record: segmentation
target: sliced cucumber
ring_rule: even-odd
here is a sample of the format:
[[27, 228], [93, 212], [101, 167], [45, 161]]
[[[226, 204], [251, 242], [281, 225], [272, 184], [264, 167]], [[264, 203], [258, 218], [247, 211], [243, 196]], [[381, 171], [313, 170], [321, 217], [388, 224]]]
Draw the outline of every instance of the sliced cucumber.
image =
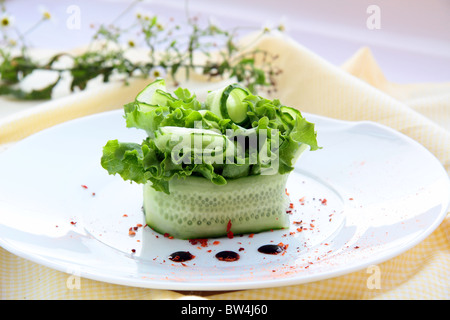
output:
[[225, 88], [220, 99], [220, 107], [221, 113], [224, 118], [229, 118], [235, 123], [239, 125], [243, 125], [247, 122], [248, 118], [247, 114], [248, 108], [248, 104], [243, 101], [249, 94], [247, 90], [237, 84], [233, 84]]
[[178, 127], [167, 126], [165, 127], [160, 127], [156, 133], [154, 141], [158, 149], [163, 152], [170, 152], [172, 157], [172, 161], [178, 164], [182, 162], [190, 164], [192, 163], [191, 157], [194, 157], [194, 163], [210, 163], [223, 164], [228, 150], [229, 154], [234, 154], [235, 150], [235, 146], [226, 136], [212, 130]]
[[233, 84], [221, 89], [216, 90], [208, 93], [205, 103], [206, 107], [221, 118], [230, 119], [235, 123], [239, 125], [245, 125], [248, 120], [248, 114], [247, 116], [248, 107], [247, 103], [243, 101], [250, 93], [244, 88], [236, 84]]
[[[171, 142], [178, 144], [178, 143], [182, 143], [184, 147], [199, 147], [200, 151], [211, 144], [215, 146], [220, 146], [225, 147], [224, 136], [212, 130], [178, 127], [166, 126], [164, 127], [160, 127], [156, 134], [155, 143], [159, 150], [163, 152], [170, 152], [172, 149]], [[193, 142], [199, 142], [196, 144]]]
[[151, 98], [151, 101], [153, 105], [164, 106], [166, 106], [170, 103], [168, 102], [173, 102], [177, 100], [170, 94], [171, 93], [166, 92], [161, 89], [157, 89], [154, 93]]
[[124, 106], [125, 115], [135, 112], [136, 110], [139, 112], [149, 112], [154, 110], [154, 109], [159, 106], [151, 105], [149, 104], [136, 101], [132, 101], [134, 102], [128, 104]]
[[139, 111], [144, 112], [148, 112], [152, 111], [159, 106], [152, 105], [145, 103], [143, 103], [137, 102], [136, 105], [139, 110]]
[[166, 87], [165, 80], [163, 79], [157, 79], [142, 90], [136, 97], [136, 101], [142, 103], [151, 104], [149, 105], [154, 105], [153, 97], [155, 93], [158, 89], [163, 91], [164, 92], [166, 91]]
[[220, 108], [220, 101], [222, 94], [225, 89], [226, 88], [222, 88], [209, 92], [205, 100], [205, 105], [210, 111], [216, 115], [221, 118], [223, 118]]
[[[176, 238], [183, 239], [209, 238], [226, 236], [229, 230], [235, 234], [256, 233], [274, 229], [289, 228], [289, 217], [286, 211], [289, 204], [289, 199], [285, 192], [285, 188], [288, 175], [275, 174], [243, 177], [235, 180], [229, 180], [226, 185], [216, 185], [200, 177], [191, 176], [185, 179], [173, 179], [169, 181], [170, 194], [166, 194], [156, 191], [148, 182], [144, 187], [144, 209], [146, 222], [149, 227], [162, 234], [168, 234]], [[230, 222], [232, 227], [228, 230]]]
[[301, 112], [296, 109], [289, 107], [284, 106], [282, 107], [281, 108], [281, 116], [284, 121], [289, 122], [290, 122], [296, 119], [296, 117], [302, 117]]

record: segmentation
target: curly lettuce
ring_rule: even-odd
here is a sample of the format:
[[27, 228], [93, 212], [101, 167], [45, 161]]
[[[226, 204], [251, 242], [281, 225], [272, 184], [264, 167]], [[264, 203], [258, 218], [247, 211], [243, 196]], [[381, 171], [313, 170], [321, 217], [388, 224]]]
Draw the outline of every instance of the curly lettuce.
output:
[[121, 142], [112, 139], [104, 146], [101, 164], [111, 175], [119, 174], [124, 180], [144, 184], [150, 181], [153, 188], [169, 194], [169, 180], [176, 178], [185, 178], [189, 176], [201, 176], [215, 184], [221, 185], [226, 184], [229, 179], [236, 179], [252, 175], [271, 174], [286, 174], [292, 171], [299, 156], [305, 149], [315, 150], [319, 149], [314, 124], [307, 121], [298, 110], [285, 106], [277, 99], [271, 100], [248, 93], [239, 95], [240, 100], [232, 107], [245, 108], [247, 117], [245, 123], [236, 124], [232, 119], [224, 117], [210, 102], [214, 100], [210, 96], [205, 102], [201, 102], [187, 89], [178, 88], [173, 95], [165, 90], [164, 80], [157, 80], [141, 92], [134, 101], [124, 105], [126, 127], [145, 130], [148, 136], [140, 143]]

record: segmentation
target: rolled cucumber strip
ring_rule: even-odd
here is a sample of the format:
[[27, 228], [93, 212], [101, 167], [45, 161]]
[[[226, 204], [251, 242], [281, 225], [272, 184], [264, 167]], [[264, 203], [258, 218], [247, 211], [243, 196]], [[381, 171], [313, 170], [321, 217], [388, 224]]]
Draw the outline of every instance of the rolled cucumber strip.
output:
[[222, 94], [220, 101], [220, 107], [223, 118], [230, 118], [234, 122], [239, 125], [243, 125], [247, 122], [248, 118], [247, 114], [248, 108], [248, 104], [243, 101], [249, 94], [247, 90], [240, 86], [236, 84], [226, 87]]
[[166, 87], [165, 80], [163, 79], [157, 79], [142, 90], [136, 97], [136, 101], [140, 103], [150, 104], [151, 105], [155, 105], [154, 97], [157, 90], [161, 90], [159, 91], [164, 92], [166, 91]]
[[195, 163], [214, 163], [223, 164], [228, 151], [233, 156], [235, 151], [235, 146], [226, 136], [212, 130], [167, 126], [165, 127], [160, 127], [156, 133], [154, 141], [159, 150], [163, 152], [171, 152], [172, 160], [175, 163], [179, 163], [185, 160], [185, 156], [191, 157], [195, 157]]
[[147, 225], [157, 232], [181, 239], [187, 239], [210, 238], [226, 236], [230, 230], [234, 234], [257, 233], [269, 230], [289, 228], [289, 216], [286, 212], [289, 205], [289, 199], [285, 192], [286, 183], [288, 175], [274, 174], [276, 175], [261, 175], [244, 177], [230, 180], [224, 185], [216, 185], [201, 177], [190, 176], [185, 179], [172, 179], [169, 183], [170, 195], [155, 190], [150, 183], [144, 184], [144, 203], [143, 207]]
[[248, 104], [244, 100], [250, 93], [244, 88], [236, 84], [232, 84], [224, 88], [213, 91], [208, 93], [205, 104], [207, 108], [217, 115], [225, 119], [231, 119], [235, 123], [239, 125], [243, 125], [247, 123], [248, 119], [247, 110], [248, 112]]

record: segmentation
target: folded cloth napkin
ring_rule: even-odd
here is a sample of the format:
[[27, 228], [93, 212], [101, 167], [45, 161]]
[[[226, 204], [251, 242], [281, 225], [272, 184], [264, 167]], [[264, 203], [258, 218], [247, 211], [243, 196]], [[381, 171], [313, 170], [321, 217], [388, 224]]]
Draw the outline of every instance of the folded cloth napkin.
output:
[[[334, 66], [286, 36], [272, 34], [259, 39], [254, 45], [279, 56], [276, 62], [282, 72], [277, 81], [277, 92], [273, 94], [285, 104], [296, 107], [303, 111], [346, 120], [372, 120], [396, 129], [421, 143], [437, 157], [449, 173], [450, 169], [450, 83], [436, 84], [415, 84], [401, 85], [388, 82], [367, 48], [362, 48], [341, 67]], [[366, 269], [335, 278], [305, 284], [273, 288], [223, 292], [179, 292], [138, 288], [110, 284], [82, 278], [77, 286], [68, 285], [73, 280], [70, 275], [39, 265], [16, 256], [0, 248], [0, 294], [2, 299], [226, 299], [230, 300], [251, 299], [449, 299], [450, 259], [450, 219], [448, 216], [431, 235], [415, 247], [396, 257], [379, 265], [381, 272], [381, 284], [375, 289], [367, 285], [368, 274]], [[76, 100], [71, 97], [56, 99], [10, 116], [0, 122], [0, 144], [3, 148], [35, 132], [73, 118], [117, 108], [134, 98], [137, 91], [143, 87], [145, 80], [135, 80], [128, 86], [112, 83], [78, 94]], [[206, 88], [212, 84], [198, 80], [194, 86]]]

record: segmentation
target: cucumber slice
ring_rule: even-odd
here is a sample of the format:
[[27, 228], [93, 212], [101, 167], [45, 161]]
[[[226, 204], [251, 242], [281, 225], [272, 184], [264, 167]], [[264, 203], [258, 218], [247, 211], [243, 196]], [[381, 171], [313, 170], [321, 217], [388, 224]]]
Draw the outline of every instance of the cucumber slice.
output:
[[148, 112], [152, 111], [159, 106], [152, 105], [145, 103], [143, 103], [137, 102], [136, 105], [139, 111], [144, 112]]
[[221, 118], [223, 118], [220, 108], [220, 101], [222, 94], [225, 89], [226, 88], [222, 88], [209, 92], [205, 100], [205, 104], [206, 108], [216, 115]]
[[296, 119], [296, 117], [302, 117], [301, 112], [296, 109], [289, 107], [284, 106], [280, 108], [281, 113], [281, 117], [284, 121], [289, 122], [290, 122]]
[[246, 124], [248, 120], [247, 112], [248, 110], [248, 104], [242, 101], [249, 95], [249, 92], [244, 88], [236, 84], [232, 84], [224, 88], [209, 92], [205, 101], [206, 107], [211, 111], [222, 118], [226, 119], [230, 119], [235, 123], [242, 126]]
[[247, 103], [242, 101], [249, 95], [247, 90], [237, 84], [233, 84], [225, 88], [220, 99], [220, 110], [223, 118], [229, 118], [235, 123], [242, 126], [248, 121], [247, 110], [248, 112], [248, 107]]
[[163, 79], [157, 79], [142, 90], [136, 97], [136, 101], [142, 103], [153, 105], [155, 104], [153, 100], [153, 97], [155, 93], [158, 89], [163, 91], [164, 92], [166, 91], [166, 87], [165, 80]]
[[[172, 179], [169, 183], [170, 195], [155, 190], [150, 183], [144, 184], [144, 209], [146, 222], [149, 227], [162, 234], [168, 234], [176, 238], [183, 239], [209, 238], [226, 236], [229, 230], [234, 234], [255, 233], [289, 227], [289, 215], [285, 212], [289, 204], [289, 199], [285, 192], [285, 188], [288, 175], [275, 174], [243, 177], [238, 179], [230, 180], [224, 185], [216, 185], [200, 177], [191, 176], [184, 179]], [[231, 221], [231, 229], [227, 229]]]
[[149, 104], [136, 101], [131, 102], [133, 103], [129, 103], [124, 106], [124, 109], [125, 115], [135, 112], [137, 110], [141, 112], [149, 112], [153, 110], [159, 106], [151, 105]]
[[224, 164], [227, 149], [229, 153], [234, 154], [234, 144], [225, 136], [212, 130], [167, 126], [165, 127], [160, 127], [156, 133], [154, 141], [158, 149], [163, 152], [172, 152], [172, 162], [179, 163], [186, 160], [190, 164], [190, 157], [194, 156], [194, 163], [215, 163]]
[[[202, 149], [212, 145], [225, 147], [224, 140], [226, 137], [216, 132], [211, 130], [179, 127], [165, 126], [167, 127], [160, 127], [155, 136], [155, 143], [159, 150], [163, 152], [170, 152], [172, 149], [171, 142], [174, 144], [183, 143], [183, 147], [198, 147]], [[193, 142], [202, 142], [196, 144]], [[197, 137], [199, 141], [195, 141]]]
[[173, 102], [177, 100], [170, 94], [171, 93], [166, 92], [161, 89], [156, 89], [156, 90], [151, 98], [151, 101], [153, 105], [163, 106], [167, 106], [169, 103], [169, 102]]

